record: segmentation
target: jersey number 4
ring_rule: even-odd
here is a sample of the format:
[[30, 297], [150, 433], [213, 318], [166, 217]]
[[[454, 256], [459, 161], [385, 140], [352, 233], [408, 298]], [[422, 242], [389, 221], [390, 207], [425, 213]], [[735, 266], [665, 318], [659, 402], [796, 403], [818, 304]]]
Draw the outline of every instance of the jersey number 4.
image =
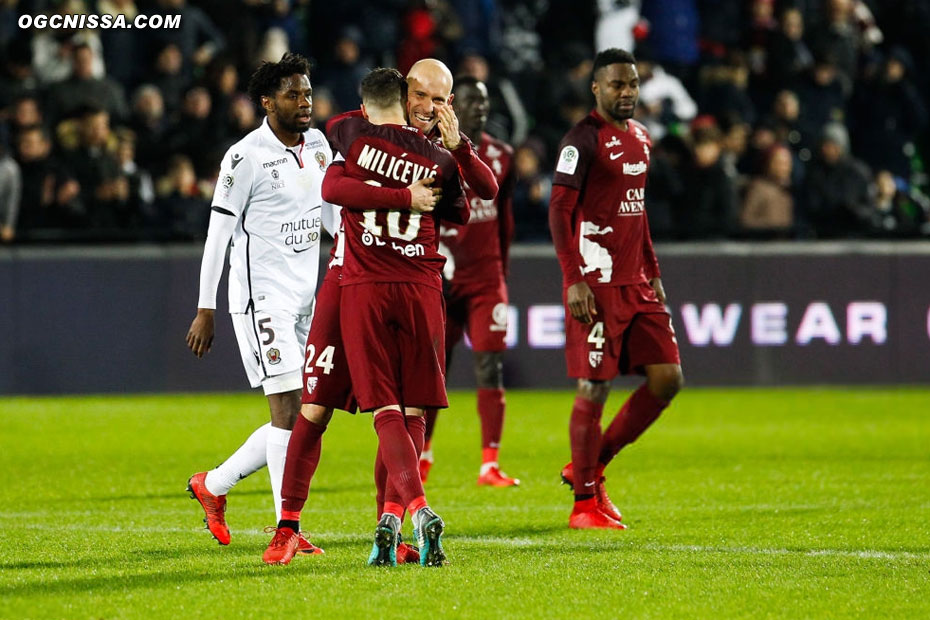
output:
[[306, 351], [306, 360], [304, 372], [311, 375], [314, 371], [314, 366], [322, 368], [325, 375], [329, 375], [335, 366], [333, 362], [335, 351], [335, 347], [331, 345], [324, 347], [317, 358], [314, 344], [308, 344]]
[[587, 338], [587, 342], [593, 344], [596, 349], [602, 349], [605, 342], [604, 333], [604, 323], [601, 321], [594, 323]]

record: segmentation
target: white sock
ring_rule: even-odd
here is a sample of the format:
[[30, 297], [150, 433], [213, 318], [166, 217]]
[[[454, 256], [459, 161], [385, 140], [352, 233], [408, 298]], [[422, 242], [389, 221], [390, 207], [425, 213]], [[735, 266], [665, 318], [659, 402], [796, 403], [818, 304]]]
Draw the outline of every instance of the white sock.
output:
[[215, 495], [225, 495], [240, 480], [248, 476], [266, 465], [266, 447], [268, 431], [271, 427], [269, 423], [257, 428], [244, 443], [222, 464], [207, 473], [205, 480], [205, 485], [208, 491]]
[[270, 427], [268, 433], [266, 444], [266, 457], [274, 501], [276, 518], [275, 525], [281, 518], [282, 496], [281, 494], [288, 442], [291, 435], [291, 430], [274, 427]]
[[488, 461], [490, 462], [483, 463], [480, 468], [480, 475], [483, 475], [493, 468], [498, 468], [498, 462], [494, 461]]
[[420, 460], [424, 460], [428, 461], [432, 463], [433, 461], [433, 451], [431, 447], [430, 449], [422, 451], [420, 458]]

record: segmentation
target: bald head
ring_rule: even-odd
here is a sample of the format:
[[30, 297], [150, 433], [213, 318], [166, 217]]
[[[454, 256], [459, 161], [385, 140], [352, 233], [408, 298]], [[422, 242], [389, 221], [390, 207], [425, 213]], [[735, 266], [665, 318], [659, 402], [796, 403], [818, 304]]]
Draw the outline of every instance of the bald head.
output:
[[408, 90], [408, 115], [410, 124], [427, 133], [433, 129], [438, 121], [437, 106], [449, 105], [452, 101], [453, 76], [445, 64], [435, 59], [424, 59], [415, 63], [407, 74]]

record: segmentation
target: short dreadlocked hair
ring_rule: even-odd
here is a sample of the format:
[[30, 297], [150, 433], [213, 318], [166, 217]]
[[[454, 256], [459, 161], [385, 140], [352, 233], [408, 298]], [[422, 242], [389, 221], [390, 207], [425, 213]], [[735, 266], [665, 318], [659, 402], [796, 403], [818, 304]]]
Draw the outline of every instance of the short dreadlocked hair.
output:
[[391, 68], [376, 68], [371, 71], [362, 79], [360, 89], [362, 100], [368, 105], [372, 105], [381, 109], [387, 109], [396, 104], [403, 104], [407, 97], [407, 80], [398, 70]]
[[595, 77], [599, 69], [614, 64], [636, 64], [636, 59], [632, 53], [618, 48], [610, 48], [601, 51], [596, 55], [592, 70], [592, 79]]
[[308, 60], [302, 55], [288, 52], [276, 63], [265, 61], [255, 71], [250, 78], [248, 86], [248, 93], [250, 98], [257, 106], [261, 107], [261, 97], [272, 97], [281, 87], [282, 80], [295, 74], [306, 75], [309, 79], [311, 66]]

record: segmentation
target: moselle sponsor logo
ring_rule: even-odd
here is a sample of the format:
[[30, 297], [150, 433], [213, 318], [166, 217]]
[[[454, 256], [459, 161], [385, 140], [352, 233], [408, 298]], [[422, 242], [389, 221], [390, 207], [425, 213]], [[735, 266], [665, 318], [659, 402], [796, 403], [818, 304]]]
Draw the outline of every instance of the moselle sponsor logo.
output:
[[272, 168], [279, 165], [286, 163], [288, 160], [287, 156], [270, 162], [265, 162], [262, 164], [264, 169]]
[[36, 15], [24, 14], [19, 17], [17, 22], [20, 29], [27, 29], [31, 28], [61, 30], [96, 29], [179, 29], [181, 24], [181, 15], [177, 14], [162, 15], [158, 14], [149, 15], [141, 14], [131, 19], [123, 14], [110, 15], [84, 14], [58, 14], [48, 15], [42, 14]]
[[622, 170], [623, 170], [623, 174], [631, 176], [637, 176], [645, 173], [648, 167], [646, 162], [640, 161], [642, 162], [632, 163], [624, 162]]

